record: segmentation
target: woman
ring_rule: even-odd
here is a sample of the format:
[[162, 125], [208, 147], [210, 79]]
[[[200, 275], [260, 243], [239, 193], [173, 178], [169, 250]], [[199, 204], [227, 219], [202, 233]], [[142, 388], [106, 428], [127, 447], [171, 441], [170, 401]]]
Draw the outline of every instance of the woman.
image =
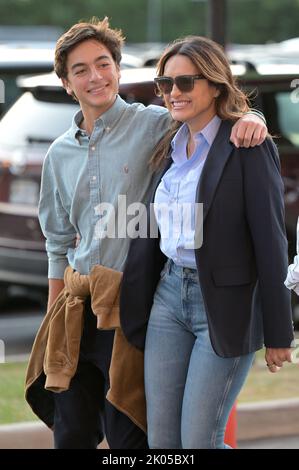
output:
[[[160, 242], [152, 238], [133, 240], [128, 257], [122, 290], [122, 327], [135, 346], [141, 347], [147, 318], [150, 311], [145, 348], [145, 382], [149, 447], [154, 448], [226, 448], [223, 440], [226, 423], [232, 406], [249, 372], [255, 351], [266, 345], [266, 363], [270, 372], [276, 372], [284, 361], [290, 361], [293, 332], [289, 294], [283, 283], [287, 269], [287, 244], [284, 228], [283, 190], [276, 147], [269, 137], [260, 147], [237, 149], [229, 141], [232, 124], [248, 109], [247, 98], [236, 86], [227, 60], [221, 48], [211, 40], [199, 37], [187, 37], [172, 44], [160, 58], [156, 83], [174, 120], [173, 127], [159, 145], [152, 159], [154, 168], [163, 168], [153, 196], [153, 208], [161, 236]], [[195, 219], [195, 203], [203, 203], [203, 220]], [[204, 242], [200, 243], [202, 221]]]

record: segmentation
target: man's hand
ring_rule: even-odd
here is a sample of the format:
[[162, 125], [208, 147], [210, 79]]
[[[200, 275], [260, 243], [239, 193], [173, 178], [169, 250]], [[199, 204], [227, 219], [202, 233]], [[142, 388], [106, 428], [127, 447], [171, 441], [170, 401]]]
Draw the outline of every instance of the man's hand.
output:
[[265, 359], [269, 372], [274, 373], [278, 371], [283, 366], [283, 362], [287, 361], [288, 362], [292, 362], [292, 358], [291, 356], [293, 349], [291, 348], [266, 348]]
[[236, 122], [233, 126], [230, 138], [231, 142], [237, 147], [253, 147], [262, 144], [266, 137], [268, 132], [267, 127], [264, 122], [260, 117], [255, 114], [246, 114]]

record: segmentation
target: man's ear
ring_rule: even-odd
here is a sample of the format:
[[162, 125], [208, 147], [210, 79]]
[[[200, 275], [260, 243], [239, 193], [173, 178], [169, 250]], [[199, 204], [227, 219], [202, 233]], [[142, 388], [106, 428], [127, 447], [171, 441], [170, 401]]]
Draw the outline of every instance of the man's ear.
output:
[[65, 78], [61, 78], [62, 84], [64, 89], [66, 90], [67, 94], [71, 95], [72, 97], [73, 93], [73, 92], [71, 88], [67, 79]]

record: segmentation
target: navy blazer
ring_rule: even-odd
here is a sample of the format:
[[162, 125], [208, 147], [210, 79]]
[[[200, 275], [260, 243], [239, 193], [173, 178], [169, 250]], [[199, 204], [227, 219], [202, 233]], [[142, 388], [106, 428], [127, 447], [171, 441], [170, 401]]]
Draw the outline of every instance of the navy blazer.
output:
[[[281, 348], [290, 347], [293, 337], [293, 329], [290, 293], [284, 285], [288, 265], [287, 246], [284, 219], [284, 190], [280, 172], [280, 163], [277, 149], [271, 139], [267, 139], [262, 145], [247, 149], [234, 147], [230, 140], [232, 122], [223, 121], [209, 152], [197, 187], [196, 202], [203, 203], [203, 245], [195, 251], [196, 263], [207, 315], [211, 343], [216, 353], [223, 357], [235, 357], [260, 349], [264, 343], [266, 347]], [[147, 325], [155, 291], [166, 258], [160, 250], [158, 238], [136, 238], [131, 241], [121, 286], [120, 309], [121, 326], [128, 340], [138, 348], [143, 349]], [[157, 177], [152, 199], [162, 176], [172, 162], [171, 158], [164, 170]]]

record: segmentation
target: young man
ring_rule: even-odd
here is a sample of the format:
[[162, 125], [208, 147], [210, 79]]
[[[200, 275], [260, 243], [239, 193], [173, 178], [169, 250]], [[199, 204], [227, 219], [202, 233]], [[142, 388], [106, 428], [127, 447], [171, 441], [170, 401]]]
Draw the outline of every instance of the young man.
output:
[[[154, 148], [166, 131], [169, 118], [168, 111], [162, 107], [125, 103], [118, 95], [121, 53], [123, 38], [120, 32], [109, 28], [108, 18], [100, 22], [80, 23], [75, 25], [57, 41], [55, 59], [55, 70], [67, 92], [79, 102], [81, 109], [74, 117], [71, 128], [52, 144], [44, 162], [39, 211], [41, 227], [46, 238], [46, 244], [49, 260], [49, 307], [54, 303], [64, 287], [64, 270], [69, 265], [81, 275], [88, 275], [93, 267], [99, 265], [119, 271], [123, 269], [130, 241], [128, 237], [121, 235], [114, 238], [102, 238], [98, 236], [99, 204], [110, 203], [118, 216], [118, 196], [126, 196], [126, 204], [145, 201], [153, 177], [147, 165]], [[147, 448], [146, 435], [127, 416], [111, 405], [105, 398], [109, 383], [109, 369], [115, 331], [99, 331], [89, 302], [85, 302], [84, 327], [77, 370], [68, 390], [55, 395], [55, 411], [53, 419], [55, 448], [95, 448], [105, 434], [110, 448]], [[234, 127], [232, 139], [236, 146], [258, 145], [264, 140], [267, 130], [262, 120], [252, 113], [243, 117]], [[80, 238], [79, 246], [75, 247], [77, 234]]]

